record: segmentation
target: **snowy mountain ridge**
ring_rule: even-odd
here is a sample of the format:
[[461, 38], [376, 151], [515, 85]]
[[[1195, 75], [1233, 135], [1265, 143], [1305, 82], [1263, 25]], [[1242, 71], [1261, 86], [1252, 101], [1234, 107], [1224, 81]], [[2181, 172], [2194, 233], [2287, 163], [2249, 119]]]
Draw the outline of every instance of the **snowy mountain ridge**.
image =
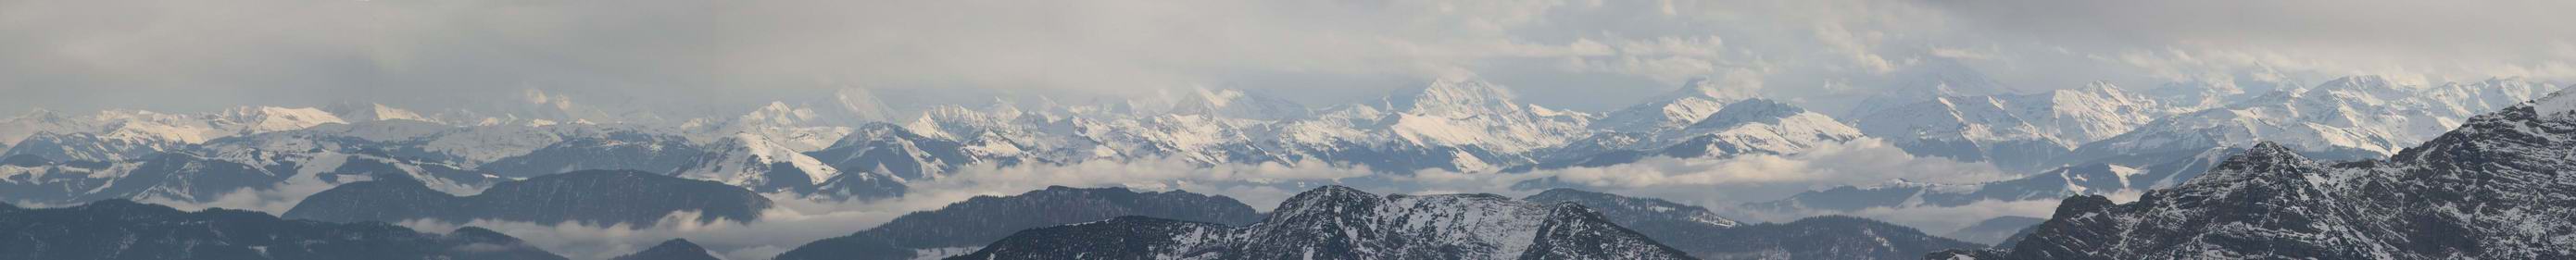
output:
[[2470, 118], [2460, 127], [2381, 160], [2331, 164], [2313, 160], [2290, 146], [2264, 141], [2214, 167], [2209, 172], [2171, 188], [2150, 192], [2134, 203], [2114, 204], [2099, 196], [2071, 197], [2061, 204], [2054, 216], [2012, 248], [1945, 252], [1931, 256], [1936, 259], [2192, 258], [2239, 258], [2250, 257], [2423, 259], [2444, 258], [2563, 258], [2576, 256], [2565, 234], [2576, 231], [2576, 213], [2566, 210], [2576, 204], [2565, 169], [2576, 169], [2567, 159], [2569, 145], [2576, 145], [2576, 116], [2563, 111], [2569, 97], [2560, 93]]

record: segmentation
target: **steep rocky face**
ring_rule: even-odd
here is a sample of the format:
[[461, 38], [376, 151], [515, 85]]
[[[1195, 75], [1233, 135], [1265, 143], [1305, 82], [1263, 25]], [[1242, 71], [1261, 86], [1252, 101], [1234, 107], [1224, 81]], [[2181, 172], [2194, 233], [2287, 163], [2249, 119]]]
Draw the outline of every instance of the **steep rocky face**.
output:
[[1608, 220], [1700, 259], [1912, 259], [1939, 250], [1983, 247], [1975, 244], [1927, 235], [1912, 228], [1866, 219], [1837, 216], [1814, 217], [1787, 223], [1740, 224], [1721, 218], [1701, 207], [1678, 204], [1650, 198], [1637, 198], [1567, 189], [1556, 189], [1528, 197], [1528, 201], [1546, 203], [1570, 203], [1598, 209]]
[[2563, 93], [2473, 118], [2461, 127], [2385, 160], [2326, 165], [2309, 160], [2282, 144], [2262, 143], [2181, 186], [2149, 193], [2136, 202], [2114, 205], [2099, 197], [2070, 197], [2052, 218], [2010, 249], [1944, 252], [1934, 258], [2030, 259], [2244, 258], [2259, 257], [2354, 259], [2398, 259], [2463, 258], [2542, 259], [2576, 257], [2576, 244], [2563, 235], [2576, 231], [2576, 211], [2576, 181], [2561, 172], [2576, 168], [2568, 159], [2576, 138], [2576, 114], [2571, 114], [2569, 97]]
[[1260, 220], [1264, 217], [1248, 206], [1227, 197], [1201, 195], [1182, 191], [1162, 192], [1136, 192], [1121, 188], [1072, 188], [1059, 186], [1006, 197], [979, 196], [935, 210], [907, 214], [882, 225], [850, 235], [813, 242], [780, 255], [776, 259], [913, 259], [961, 254], [1026, 229], [1104, 220], [1122, 216], [1138, 216], [1194, 222], [1221, 223], [1225, 225], [1246, 225]]
[[465, 227], [445, 235], [419, 233], [407, 228], [381, 223], [355, 223], [347, 224], [286, 220], [255, 212], [219, 209], [191, 212], [121, 200], [106, 200], [78, 206], [46, 209], [22, 209], [0, 205], [0, 258], [15, 259], [451, 259], [504, 259], [565, 260], [511, 237], [479, 228]]
[[[1346, 187], [1326, 186], [1289, 198], [1267, 220], [1245, 227], [1231, 227], [1219, 224], [1139, 218], [1126, 218], [1024, 231], [972, 253], [952, 259], [1057, 259], [1074, 257], [1120, 259], [1272, 259], [1295, 258], [1356, 259], [1690, 259], [1685, 254], [1612, 223], [1608, 219], [1580, 205], [1566, 204], [1548, 206], [1491, 195], [1374, 195]], [[1117, 250], [1085, 251], [1079, 248], [1113, 248]]]
[[2389, 255], [2391, 249], [2366, 237], [2367, 227], [2357, 221], [2359, 210], [2332, 199], [2326, 183], [2328, 168], [2300, 156], [2288, 148], [2265, 142], [2222, 164], [2213, 171], [2176, 188], [2153, 192], [2134, 204], [2110, 205], [2099, 197], [2080, 197], [2061, 204], [2058, 214], [2028, 238], [2017, 243], [2006, 257], [2047, 259], [2241, 257], [2269, 256], [2362, 259]]
[[479, 194], [461, 197], [428, 189], [416, 182], [396, 181], [378, 181], [347, 184], [312, 195], [284, 214], [287, 218], [345, 222], [394, 222], [417, 219], [432, 219], [456, 222], [484, 219], [546, 223], [573, 221], [598, 225], [633, 224], [638, 227], [650, 226], [675, 212], [690, 211], [701, 214], [696, 221], [752, 221], [773, 204], [768, 199], [739, 187], [706, 181], [684, 179], [636, 171], [581, 171], [499, 183]]
[[720, 260], [711, 254], [707, 249], [683, 239], [672, 239], [633, 254], [613, 258], [609, 260]]

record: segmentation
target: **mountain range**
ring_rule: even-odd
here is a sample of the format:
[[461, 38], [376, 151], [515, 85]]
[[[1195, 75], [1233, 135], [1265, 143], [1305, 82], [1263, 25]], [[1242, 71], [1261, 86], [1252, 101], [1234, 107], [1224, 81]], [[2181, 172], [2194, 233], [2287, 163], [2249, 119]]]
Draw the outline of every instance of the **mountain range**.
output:
[[2576, 257], [2566, 233], [2576, 232], [2571, 211], [2570, 178], [2559, 173], [2576, 166], [2567, 162], [2576, 132], [2576, 99], [2563, 92], [2467, 119], [2462, 126], [2384, 158], [2338, 163], [2315, 160], [2288, 145], [2263, 141], [2222, 162], [2204, 174], [2176, 186], [2147, 193], [2135, 202], [2116, 204], [2100, 196], [2068, 197], [2050, 218], [2009, 248], [1950, 251], [1931, 256], [1943, 259], [2052, 259], [2237, 258], [2402, 259], [2465, 258], [2546, 259]]
[[[980, 106], [941, 104], [898, 108], [862, 89], [810, 100], [771, 102], [742, 113], [656, 113], [637, 105], [577, 100], [569, 95], [531, 91], [478, 108], [413, 111], [380, 104], [336, 104], [322, 108], [242, 107], [192, 115], [116, 109], [83, 116], [40, 110], [0, 121], [0, 193], [12, 203], [67, 206], [111, 199], [192, 204], [295, 186], [334, 186], [281, 213], [288, 218], [345, 222], [472, 219], [650, 225], [677, 211], [700, 212], [703, 221], [756, 219], [772, 198], [866, 201], [902, 198], [915, 186], [995, 167], [1168, 160], [1204, 166], [1263, 164], [1365, 168], [1392, 179], [1429, 171], [1511, 175], [1634, 163], [1650, 159], [1707, 160], [1799, 153], [1848, 142], [1883, 140], [1912, 155], [1991, 164], [2011, 176], [1981, 183], [1929, 178], [1823, 188], [1723, 208], [1818, 214], [2144, 194], [2139, 202], [2176, 203], [2156, 189], [2184, 190], [2214, 174], [2242, 174], [2241, 154], [2267, 154], [2330, 176], [2314, 195], [2355, 202], [2319, 214], [2371, 213], [2339, 221], [2447, 225], [2495, 239], [2467, 246], [2386, 240], [2422, 227], [2369, 226], [2368, 237], [2312, 243], [2372, 246], [2374, 252], [2407, 256], [2549, 257], [2549, 252], [2495, 251], [2491, 245], [2546, 244], [2550, 240], [2497, 230], [2487, 221], [2385, 207], [2464, 198], [2427, 198], [2433, 191], [2392, 195], [2349, 194], [2351, 187], [2422, 188], [2458, 179], [2532, 181], [2554, 158], [2485, 152], [2498, 146], [2545, 147], [2554, 139], [2554, 98], [2525, 104], [2558, 86], [2515, 78], [2416, 86], [2377, 76], [2345, 77], [2309, 87], [2254, 75], [2136, 92], [2106, 83], [2022, 93], [1969, 70], [1927, 69], [1894, 73], [1903, 87], [1839, 114], [1806, 108], [1807, 102], [1734, 93], [1715, 81], [1697, 80], [1619, 110], [1596, 114], [1524, 103], [1510, 88], [1471, 78], [1444, 78], [1362, 103], [1313, 107], [1257, 92], [1215, 89], [1189, 91], [1168, 99], [1061, 103], [1047, 99], [998, 99]], [[993, 199], [997, 201], [1065, 201], [1104, 208], [1086, 213], [977, 224], [974, 230], [947, 230], [969, 216], [1066, 210], [979, 206], [974, 201], [792, 251], [782, 257], [865, 253], [874, 259], [953, 256], [1044, 257], [1084, 233], [1119, 227], [1146, 239], [1089, 246], [1122, 246], [1135, 256], [1170, 254], [1220, 258], [1304, 255], [1282, 245], [1315, 245], [1326, 256], [1451, 257], [1662, 257], [1674, 252], [1700, 258], [1903, 258], [1932, 250], [1976, 246], [1873, 220], [1825, 217], [1759, 224], [1738, 223], [1697, 210], [1657, 211], [1632, 206], [1688, 208], [1632, 198], [1580, 196], [1553, 190], [1520, 200], [1476, 195], [1323, 196], [1358, 191], [1341, 188], [1307, 192], [1380, 215], [1312, 214], [1317, 202], [1262, 214], [1224, 197], [1064, 188]], [[2153, 257], [2169, 247], [2069, 253], [2021, 248], [2126, 238], [2080, 237], [2067, 234], [2172, 223], [2105, 219], [2051, 233], [2054, 218], [2025, 237], [2008, 222], [1950, 233], [1978, 242], [2022, 241], [1994, 251], [1959, 251], [1958, 256], [2093, 255]], [[1372, 238], [1443, 239], [1440, 243], [1366, 244], [1283, 227], [1361, 230], [1401, 226], [1391, 222], [1317, 226], [1316, 219], [1360, 221], [1438, 213], [1376, 208], [1388, 205], [1474, 206], [1496, 218], [1482, 226], [1437, 226], [1432, 233], [1375, 233]], [[1583, 234], [1498, 242], [1438, 232], [1496, 232], [1492, 229]], [[2490, 194], [2485, 186], [2457, 184], [2467, 198], [2505, 197], [2545, 205], [2555, 201]], [[1752, 237], [1670, 239], [1674, 230]], [[1515, 188], [1567, 187], [1541, 178]], [[2082, 212], [2154, 211], [2107, 206]], [[1613, 247], [1575, 249], [1568, 240]], [[1207, 237], [1166, 239], [1189, 231]], [[2392, 214], [2424, 219], [2383, 219]]]
[[1276, 259], [1280, 258], [1385, 259], [1690, 259], [1689, 255], [1610, 222], [1598, 213], [1574, 204], [1545, 205], [1486, 194], [1428, 195], [1376, 195], [1341, 186], [1325, 186], [1290, 197], [1261, 222], [1243, 226], [1142, 217], [1127, 217], [1021, 231], [976, 251], [950, 259], [1055, 259], [1078, 258], [1138, 259]]

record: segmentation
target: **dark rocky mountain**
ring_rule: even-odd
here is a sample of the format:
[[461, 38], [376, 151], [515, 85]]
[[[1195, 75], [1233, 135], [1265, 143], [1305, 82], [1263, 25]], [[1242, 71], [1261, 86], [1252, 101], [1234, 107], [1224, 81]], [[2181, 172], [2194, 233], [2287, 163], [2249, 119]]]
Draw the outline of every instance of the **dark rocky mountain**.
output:
[[1600, 212], [1614, 221], [1625, 225], [1655, 222], [1677, 222], [1681, 224], [1700, 225], [1720, 227], [1733, 227], [1741, 224], [1736, 221], [1723, 217], [1703, 207], [1677, 203], [1655, 198], [1642, 198], [1564, 188], [1546, 190], [1538, 194], [1522, 198], [1526, 201], [1541, 203], [1573, 203], [1586, 206]]
[[950, 259], [1056, 259], [1079, 258], [1128, 259], [1495, 259], [1691, 259], [1686, 254], [1616, 224], [1589, 208], [1574, 204], [1546, 205], [1487, 194], [1427, 195], [1376, 195], [1341, 186], [1324, 186], [1290, 198], [1262, 222], [1242, 227], [1211, 223], [1132, 217], [1022, 231], [970, 254]]
[[882, 225], [847, 236], [821, 240], [798, 247], [777, 257], [781, 260], [812, 259], [914, 259], [922, 257], [962, 254], [1022, 230], [1076, 223], [1099, 221], [1122, 216], [1137, 216], [1246, 226], [1264, 217], [1247, 205], [1228, 197], [1203, 195], [1182, 191], [1160, 192], [1136, 192], [1121, 188], [1073, 188], [1057, 186], [1007, 197], [979, 196], [935, 210], [907, 214]]
[[0, 259], [274, 259], [278, 260], [297, 259], [333, 260], [340, 259], [509, 259], [560, 260], [565, 258], [537, 249], [515, 238], [479, 228], [465, 227], [445, 235], [419, 233], [407, 228], [381, 223], [332, 223], [283, 219], [256, 212], [220, 209], [189, 212], [123, 200], [104, 200], [79, 206], [45, 209], [22, 209], [0, 203]]
[[2473, 118], [2459, 128], [2383, 160], [2328, 164], [2316, 162], [2280, 144], [2261, 143], [2180, 186], [2148, 193], [2134, 203], [2114, 204], [2098, 195], [2067, 198], [2050, 219], [2011, 248], [1934, 253], [1931, 258], [2026, 259], [2314, 258], [2319, 259], [2576, 259], [2576, 241], [2566, 235], [2576, 233], [2576, 191], [2576, 177], [2563, 173], [2575, 168], [2576, 137], [2576, 98], [2563, 93]]
[[1569, 189], [1554, 189], [1526, 198], [1530, 202], [1549, 203], [1571, 203], [1599, 209], [1610, 221], [1701, 259], [1913, 259], [1934, 251], [1962, 248], [1982, 248], [1982, 245], [1928, 235], [1909, 227], [1860, 218], [1836, 216], [1814, 217], [1787, 223], [1768, 223], [1745, 225], [1721, 218], [1701, 207], [1684, 205], [1651, 198], [1638, 198]]
[[693, 180], [637, 171], [592, 170], [550, 175], [499, 183], [479, 194], [461, 197], [427, 188], [419, 183], [399, 180], [361, 182], [342, 185], [310, 196], [283, 215], [287, 218], [347, 222], [394, 222], [417, 219], [432, 219], [459, 222], [481, 219], [551, 223], [575, 221], [600, 225], [635, 224], [639, 227], [652, 225], [674, 212], [691, 211], [702, 213], [697, 221], [752, 221], [773, 204], [770, 200], [742, 188], [709, 181]]
[[1945, 237], [1967, 241], [1993, 244], [2003, 246], [2002, 242], [2010, 238], [2020, 235], [2047, 219], [2018, 216], [2002, 216], [1981, 221], [1943, 235]]
[[613, 258], [609, 260], [721, 260], [711, 254], [707, 249], [683, 239], [672, 239], [633, 254]]

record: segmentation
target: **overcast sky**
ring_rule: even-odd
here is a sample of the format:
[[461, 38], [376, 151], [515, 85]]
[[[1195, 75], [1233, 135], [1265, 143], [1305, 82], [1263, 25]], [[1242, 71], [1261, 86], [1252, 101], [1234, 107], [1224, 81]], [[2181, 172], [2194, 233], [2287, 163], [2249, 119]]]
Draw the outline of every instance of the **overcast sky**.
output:
[[307, 1], [0, 0], [0, 112], [42, 107], [70, 110], [126, 108], [190, 111], [245, 104], [314, 105], [347, 100], [427, 105], [460, 98], [508, 96], [527, 88], [624, 95], [647, 100], [742, 103], [803, 96], [841, 87], [1131, 95], [1194, 87], [1254, 89], [1319, 104], [1370, 97], [1443, 77], [1479, 77], [1511, 87], [1534, 103], [1592, 111], [1610, 110], [1698, 77], [1719, 78], [1736, 90], [1790, 99], [1871, 92], [1868, 78], [1933, 59], [1958, 59], [2020, 89], [2064, 88], [2102, 79], [2135, 89], [2265, 67], [2308, 78], [2374, 73], [2419, 83], [2518, 75], [2558, 81], [2576, 76], [2575, 1], [2243, 0], [2110, 1], [2002, 0], [1736, 0], [1690, 1], [1541, 0], [1301, 1], [1252, 0], [918, 1], [447, 0]]

